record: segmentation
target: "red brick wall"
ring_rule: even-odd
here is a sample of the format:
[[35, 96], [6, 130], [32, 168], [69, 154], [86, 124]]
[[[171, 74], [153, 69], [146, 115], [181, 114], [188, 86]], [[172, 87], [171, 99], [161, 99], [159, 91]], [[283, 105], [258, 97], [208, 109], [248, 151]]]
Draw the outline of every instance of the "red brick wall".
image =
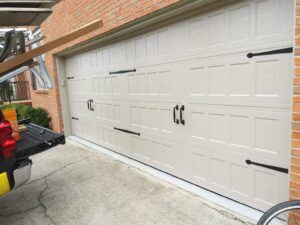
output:
[[293, 84], [294, 88], [292, 113], [292, 151], [290, 172], [290, 195], [291, 199], [300, 199], [300, 0], [296, 0], [296, 16], [295, 20], [296, 24], [295, 31], [295, 47], [294, 52], [295, 56], [294, 61], [294, 67], [295, 65]]
[[91, 33], [61, 47], [54, 50], [46, 55], [46, 65], [51, 77], [54, 87], [46, 92], [32, 91], [33, 106], [37, 106], [42, 107], [48, 110], [52, 118], [52, 125], [54, 130], [59, 131], [63, 131], [63, 125], [61, 113], [60, 99], [58, 87], [58, 80], [55, 62], [54, 53], [78, 43], [84, 41], [134, 20], [165, 7], [166, 7], [180, 0], [63, 0], [54, 7], [54, 11], [50, 17], [41, 25], [42, 34], [48, 38], [44, 41], [55, 39], [76, 29], [96, 19], [102, 19], [104, 24], [103, 28]]
[[[55, 64], [55, 60], [53, 56], [51, 54], [47, 54], [45, 55], [46, 65], [49, 73], [51, 77], [51, 81], [53, 86], [53, 89], [45, 90], [32, 90], [31, 85], [30, 85], [32, 104], [35, 107], [41, 107], [46, 109], [50, 114], [52, 119], [51, 126], [55, 131], [59, 131], [59, 132], [63, 131], [63, 126], [61, 114], [60, 110], [60, 106], [58, 85], [57, 72]], [[28, 72], [28, 76], [29, 78], [29, 74]]]

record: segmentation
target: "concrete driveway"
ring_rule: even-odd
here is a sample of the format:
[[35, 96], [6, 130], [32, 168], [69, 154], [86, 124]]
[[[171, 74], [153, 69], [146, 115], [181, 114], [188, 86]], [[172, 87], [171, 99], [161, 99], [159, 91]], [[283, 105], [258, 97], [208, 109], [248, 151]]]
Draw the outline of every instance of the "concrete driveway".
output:
[[69, 141], [65, 146], [61, 146], [33, 157], [32, 179], [28, 184], [0, 198], [0, 225], [7, 225], [234, 225], [249, 224], [240, 217], [220, 207], [205, 203], [201, 198], [129, 166], [101, 153], [89, 150], [82, 146]]

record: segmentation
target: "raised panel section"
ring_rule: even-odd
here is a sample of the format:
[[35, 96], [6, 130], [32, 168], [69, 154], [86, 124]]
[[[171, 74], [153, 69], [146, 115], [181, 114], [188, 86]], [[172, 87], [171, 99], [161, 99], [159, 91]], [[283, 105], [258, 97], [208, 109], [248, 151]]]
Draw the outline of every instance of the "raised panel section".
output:
[[243, 157], [244, 161], [248, 158], [250, 159], [254, 157], [267, 158], [270, 160], [276, 160], [284, 165], [288, 166], [289, 138], [290, 123], [287, 123], [289, 116], [288, 111], [280, 112], [275, 112], [265, 109], [263, 111], [259, 108], [253, 109], [250, 107], [223, 106], [215, 107], [203, 104], [191, 104], [186, 106], [186, 115], [185, 119], [188, 130], [181, 133], [181, 135], [194, 143], [209, 146], [214, 148], [212, 151], [219, 154], [225, 154], [232, 157]]
[[192, 169], [193, 177], [195, 180], [195, 182], [202, 184], [206, 182], [209, 178], [209, 160], [206, 154], [201, 154], [193, 153], [192, 158]]
[[158, 46], [157, 43], [157, 38], [156, 33], [150, 33], [152, 34], [148, 34], [146, 37], [147, 54], [147, 57], [153, 57], [157, 56], [158, 49], [157, 46]]
[[265, 106], [265, 105], [277, 107], [279, 106], [287, 108], [290, 101], [291, 87], [291, 57], [287, 54], [256, 57], [250, 60], [244, 56], [248, 53], [244, 53], [237, 56], [224, 56], [222, 60], [216, 57], [214, 60], [199, 60], [196, 62], [183, 65], [184, 75], [190, 78], [182, 81], [188, 86], [184, 89], [187, 96], [191, 96], [193, 100], [204, 102], [212, 102], [217, 104], [232, 105], [240, 105]]
[[126, 42], [126, 56], [127, 62], [130, 62], [128, 63], [135, 61], [136, 59], [136, 55], [135, 44], [134, 40], [130, 40]]
[[161, 121], [160, 112], [159, 108], [154, 108], [150, 107], [149, 109], [150, 121], [150, 128], [152, 129], [156, 129], [156, 130], [160, 129]]
[[173, 118], [169, 115], [172, 115], [171, 107], [169, 106], [162, 106], [160, 110], [161, 126], [161, 130], [166, 133], [172, 133], [173, 126], [170, 125], [173, 123]]
[[139, 126], [140, 122], [138, 121], [140, 120], [139, 109], [137, 106], [130, 106], [130, 110], [129, 114], [130, 120], [130, 125], [135, 126]]
[[194, 139], [194, 141], [199, 141], [204, 140], [207, 138], [208, 134], [208, 127], [209, 123], [207, 119], [207, 115], [202, 111], [203, 112], [196, 110], [198, 111], [192, 111], [190, 115], [190, 119], [191, 135], [192, 139]]
[[170, 95], [172, 91], [170, 90], [172, 90], [171, 86], [172, 84], [171, 82], [172, 80], [170, 71], [161, 71], [163, 72], [159, 72], [159, 80], [160, 94], [163, 95]]
[[147, 74], [143, 73], [142, 74], [138, 74], [138, 85], [139, 95], [147, 95], [148, 93], [148, 78]]
[[189, 77], [188, 78], [191, 83], [190, 94], [192, 96], [205, 96], [203, 95], [207, 94], [207, 90], [209, 77], [207, 76], [207, 72], [205, 68], [203, 67], [194, 67], [196, 68], [191, 68], [189, 72], [188, 70]]
[[251, 171], [247, 166], [238, 164], [236, 163], [231, 163], [230, 168], [230, 190], [236, 194], [241, 195], [244, 197], [250, 197], [252, 192], [252, 184], [253, 180], [251, 178]]
[[150, 121], [148, 108], [144, 107], [140, 107], [140, 126], [143, 128], [148, 128], [149, 126], [149, 121]]
[[190, 49], [196, 49], [203, 48], [206, 44], [206, 21], [203, 19], [205, 18], [198, 18], [191, 20], [189, 23], [189, 45]]
[[138, 86], [137, 75], [135, 74], [131, 74], [133, 75], [128, 75], [128, 91], [130, 95], [136, 95], [138, 92]]
[[237, 7], [230, 10], [230, 41], [237, 41], [250, 39], [251, 26], [250, 21], [251, 21], [250, 14], [250, 6], [249, 4]]
[[214, 45], [221, 44], [227, 41], [225, 38], [227, 37], [223, 35], [219, 35], [225, 33], [225, 13], [223, 12], [213, 15], [210, 15], [208, 18], [208, 44], [210, 45]]
[[253, 89], [252, 80], [253, 80], [251, 72], [251, 67], [250, 63], [241, 63], [237, 64], [231, 64], [230, 67], [230, 81], [229, 79], [230, 86], [230, 90], [229, 92], [231, 96], [250, 96], [252, 93], [252, 87]]
[[280, 0], [259, 0], [261, 1], [257, 1], [256, 8], [256, 14], [257, 12], [256, 19], [256, 27], [257, 37], [265, 36], [274, 34], [278, 32], [278, 15], [280, 15], [279, 6]]
[[256, 63], [256, 95], [259, 96], [278, 96], [279, 92], [279, 82], [278, 84], [279, 78], [280, 69], [279, 66], [279, 61], [277, 60], [270, 60], [266, 61], [260, 61]]
[[226, 65], [220, 65], [216, 66], [212, 66], [208, 67], [208, 74], [207, 74], [209, 77], [209, 91], [210, 95], [216, 96], [223, 96], [227, 94], [227, 87], [228, 77], [227, 68], [224, 66]]
[[275, 154], [277, 151], [276, 139], [278, 138], [277, 131], [278, 133], [278, 122], [276, 119], [268, 118], [264, 118], [256, 117], [255, 120], [255, 150], [260, 151], [267, 152], [273, 154]]
[[238, 115], [230, 115], [230, 134], [229, 141], [230, 145], [238, 147], [247, 149], [250, 148], [251, 144], [251, 134], [252, 130], [250, 117], [248, 116], [242, 115], [244, 116]]
[[169, 37], [168, 34], [168, 30], [160, 30], [160, 32], [159, 30], [157, 34], [158, 36], [158, 54], [161, 55], [165, 55], [167, 54], [169, 49], [168, 44], [169, 46], [168, 42], [169, 44], [168, 37]]
[[211, 158], [210, 161], [210, 177], [211, 183], [219, 188], [225, 189], [228, 185], [228, 168], [226, 162], [224, 160], [216, 158]]
[[[258, 201], [271, 205], [273, 205], [276, 201], [276, 187], [277, 189], [276, 175], [274, 174], [269, 173], [265, 171], [258, 170], [254, 170], [254, 198]], [[272, 190], [274, 191], [269, 191]]]
[[146, 42], [144, 36], [137, 38], [136, 41], [136, 59], [139, 60], [146, 58], [146, 53], [147, 55], [146, 48]]
[[228, 121], [225, 114], [221, 114], [211, 113], [209, 115], [209, 122], [210, 126], [209, 133], [209, 140], [212, 142], [220, 143], [224, 144], [228, 139]]

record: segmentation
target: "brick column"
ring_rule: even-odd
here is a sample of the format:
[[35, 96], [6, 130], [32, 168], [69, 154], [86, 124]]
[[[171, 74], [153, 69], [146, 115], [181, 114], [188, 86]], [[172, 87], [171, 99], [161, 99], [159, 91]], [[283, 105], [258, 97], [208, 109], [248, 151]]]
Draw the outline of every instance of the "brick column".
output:
[[295, 35], [294, 58], [294, 63], [293, 86], [293, 91], [292, 120], [292, 146], [291, 155], [290, 178], [290, 199], [300, 199], [300, 0], [296, 0], [296, 18]]
[[[294, 55], [294, 64], [293, 85], [293, 89], [292, 110], [292, 143], [291, 156], [290, 175], [289, 190], [289, 194], [290, 200], [300, 199], [300, 0], [295, 0], [296, 7], [295, 8], [296, 12], [295, 13], [295, 32]], [[293, 213], [290, 214], [289, 225], [294, 225], [300, 223], [300, 215]]]

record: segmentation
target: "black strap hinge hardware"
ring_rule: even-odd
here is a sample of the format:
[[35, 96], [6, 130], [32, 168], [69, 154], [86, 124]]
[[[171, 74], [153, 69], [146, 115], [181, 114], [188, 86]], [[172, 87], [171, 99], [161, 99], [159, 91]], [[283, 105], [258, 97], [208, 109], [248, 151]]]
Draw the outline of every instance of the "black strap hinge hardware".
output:
[[269, 55], [276, 54], [292, 53], [293, 53], [293, 47], [290, 47], [286, 48], [279, 49], [268, 51], [257, 53], [248, 53], [247, 56], [249, 58], [251, 58], [255, 56]]
[[253, 162], [251, 160], [247, 159], [245, 162], [249, 165], [252, 164], [258, 166], [259, 166], [273, 170], [285, 173], [288, 173], [288, 169], [280, 167], [270, 165], [264, 164]]
[[68, 80], [73, 79], [75, 78], [73, 77], [67, 77]]
[[136, 135], [140, 136], [140, 133], [135, 132], [128, 130], [115, 127], [114, 126], [114, 130], [116, 130], [127, 133]]
[[78, 118], [74, 117], [70, 117], [74, 120], [78, 120]]
[[120, 74], [132, 72], [136, 72], [136, 69], [131, 69], [133, 70], [123, 70], [117, 71], [109, 72], [109, 74]]

